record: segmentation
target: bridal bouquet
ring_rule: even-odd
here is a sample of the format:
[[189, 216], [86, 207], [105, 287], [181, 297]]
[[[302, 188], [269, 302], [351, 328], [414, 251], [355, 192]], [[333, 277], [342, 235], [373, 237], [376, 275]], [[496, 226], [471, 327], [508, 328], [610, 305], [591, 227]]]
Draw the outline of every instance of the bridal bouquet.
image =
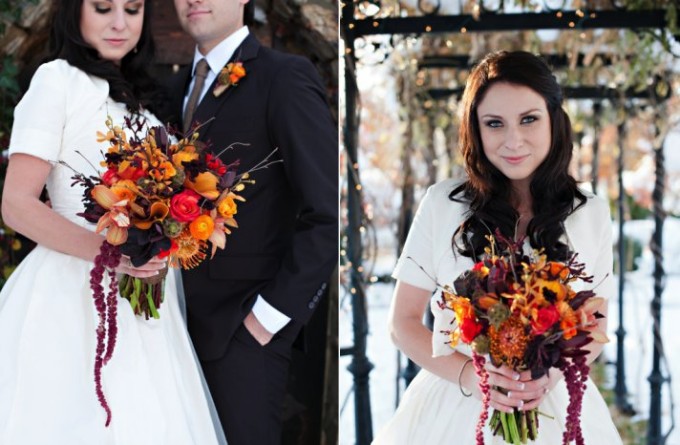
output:
[[[583, 348], [592, 341], [607, 343], [607, 336], [597, 328], [598, 319], [603, 317], [597, 310], [605, 301], [591, 290], [574, 291], [570, 285], [576, 281], [592, 283], [592, 277], [586, 275], [584, 264], [578, 262], [575, 255], [567, 262], [548, 261], [543, 252], [535, 251], [528, 255], [523, 252], [523, 241], [511, 241], [497, 232], [495, 236], [488, 236], [490, 247], [486, 248], [482, 260], [455, 279], [454, 288], [447, 286], [443, 289], [440, 307], [454, 311], [455, 329], [444, 332], [450, 336], [450, 346], [455, 347], [459, 341], [471, 345], [476, 372], [479, 376], [484, 405], [477, 427], [476, 440], [478, 445], [484, 445], [482, 429], [488, 417], [490, 390], [484, 356], [488, 354], [494, 366], [505, 365], [519, 372], [530, 370], [533, 378], [539, 378], [553, 366], [563, 371], [570, 396], [563, 445], [575, 440], [578, 445], [584, 443], [580, 426], [581, 403], [589, 370], [586, 360], [587, 351]], [[489, 423], [494, 435], [501, 435], [507, 444], [526, 444], [528, 439], [535, 440], [538, 434], [538, 408], [532, 410], [507, 413], [494, 410]]]
[[[129, 301], [134, 313], [149, 318], [159, 318], [159, 309], [163, 299], [163, 279], [167, 270], [150, 280], [123, 275], [118, 283], [115, 271], [123, 255], [128, 256], [133, 266], [141, 266], [154, 257], [167, 257], [170, 267], [194, 268], [205, 259], [209, 249], [212, 256], [218, 248], [223, 249], [230, 229], [239, 227], [235, 219], [239, 202], [246, 201], [238, 194], [248, 184], [254, 184], [249, 174], [278, 161], [269, 162], [271, 155], [248, 171], [237, 174], [238, 161], [226, 166], [219, 157], [222, 152], [232, 148], [235, 143], [215, 155], [197, 140], [198, 132], [174, 142], [163, 126], [149, 127], [145, 118], [125, 118], [124, 128], [115, 125], [109, 117], [106, 122], [107, 133], [97, 132], [97, 142], [108, 142], [108, 149], [101, 164], [107, 170], [97, 177], [75, 172], [74, 183], [84, 187], [83, 200], [86, 210], [78, 215], [97, 225], [96, 233], [106, 231], [106, 239], [95, 261], [90, 280], [95, 306], [99, 316], [95, 365], [96, 390], [100, 403], [107, 413], [107, 426], [112, 416], [101, 387], [101, 369], [112, 356], [117, 332], [116, 319], [118, 292]], [[105, 272], [110, 278], [110, 286], [106, 295], [102, 284]]]

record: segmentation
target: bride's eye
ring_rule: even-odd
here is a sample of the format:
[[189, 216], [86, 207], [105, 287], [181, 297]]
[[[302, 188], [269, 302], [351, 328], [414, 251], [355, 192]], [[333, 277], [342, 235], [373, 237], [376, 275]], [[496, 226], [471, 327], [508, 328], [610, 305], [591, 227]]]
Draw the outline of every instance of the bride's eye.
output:
[[127, 14], [132, 15], [136, 15], [142, 11], [143, 6], [141, 3], [137, 3], [129, 6], [126, 6], [125, 11]]
[[484, 125], [491, 128], [498, 128], [502, 126], [502, 122], [500, 120], [496, 119], [491, 119], [493, 120], [488, 120], [484, 122]]
[[111, 6], [107, 3], [96, 3], [94, 4], [95, 12], [101, 14], [105, 14], [111, 11]]

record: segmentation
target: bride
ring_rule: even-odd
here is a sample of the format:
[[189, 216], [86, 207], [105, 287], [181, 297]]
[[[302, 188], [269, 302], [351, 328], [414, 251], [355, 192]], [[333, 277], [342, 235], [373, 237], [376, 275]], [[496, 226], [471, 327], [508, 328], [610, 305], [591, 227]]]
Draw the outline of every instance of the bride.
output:
[[[103, 389], [112, 412], [111, 425], [95, 394], [94, 369], [97, 317], [90, 290], [89, 274], [104, 238], [77, 214], [83, 211], [80, 187], [72, 187], [72, 171], [56, 162], [62, 161], [78, 171], [93, 175], [107, 146], [97, 142], [96, 131], [104, 129], [107, 116], [122, 126], [125, 115], [141, 115], [152, 125], [161, 124], [148, 110], [153, 109], [154, 84], [145, 69], [154, 52], [150, 28], [151, 2], [140, 0], [64, 0], [56, 3], [50, 46], [52, 60], [39, 67], [24, 98], [16, 108], [10, 146], [10, 158], [2, 200], [3, 221], [38, 244], [14, 272], [0, 294], [0, 443], [10, 445], [212, 445], [225, 442], [222, 430], [213, 423], [210, 402], [181, 315], [174, 273], [168, 275], [161, 318], [148, 320], [134, 315], [127, 301], [119, 297], [117, 349], [102, 373]], [[150, 277], [166, 266], [163, 260], [155, 258], [137, 269], [124, 259], [115, 271], [138, 277]], [[51, 200], [50, 207], [38, 200], [45, 184]]]
[[[500, 52], [488, 55], [470, 74], [463, 97], [463, 111], [459, 140], [469, 178], [463, 183], [447, 180], [431, 187], [420, 205], [394, 273], [397, 283], [390, 313], [390, 328], [393, 340], [402, 351], [423, 368], [408, 388], [395, 415], [375, 438], [374, 445], [447, 444], [475, 444], [477, 419], [482, 409], [481, 392], [477, 389], [479, 380], [470, 362], [471, 348], [459, 346], [455, 351], [448, 346], [451, 314], [439, 308], [437, 284], [451, 285], [461, 272], [469, 270], [488, 244], [485, 236], [497, 226], [506, 238], [527, 236], [533, 248], [544, 248], [549, 260], [566, 260], [570, 252], [578, 252], [578, 258], [599, 285], [596, 292], [605, 298], [613, 295], [611, 233], [609, 211], [605, 202], [578, 189], [568, 170], [572, 154], [572, 135], [569, 119], [562, 107], [562, 93], [553, 74], [541, 59], [527, 52]], [[492, 408], [502, 411], [538, 409], [555, 418], [541, 417], [536, 444], [553, 445], [562, 443], [569, 396], [562, 373], [554, 368], [545, 376], [532, 380], [529, 370], [518, 374], [506, 366], [497, 367], [487, 364]], [[582, 402], [581, 427], [586, 444], [622, 444], [604, 401], [593, 383], [589, 380]], [[435, 317], [433, 333], [422, 325], [422, 314], [429, 302]], [[493, 436], [487, 424], [484, 435], [486, 444], [504, 444], [503, 436]], [[590, 344], [587, 362], [592, 362], [601, 351], [601, 345]], [[605, 318], [600, 321], [600, 331], [607, 332]]]

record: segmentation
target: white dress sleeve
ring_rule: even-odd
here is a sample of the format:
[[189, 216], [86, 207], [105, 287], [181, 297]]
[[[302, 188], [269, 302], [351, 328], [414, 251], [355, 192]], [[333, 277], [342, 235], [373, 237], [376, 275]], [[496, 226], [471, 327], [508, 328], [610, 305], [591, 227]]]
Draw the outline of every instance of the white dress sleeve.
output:
[[413, 220], [403, 249], [392, 275], [396, 279], [419, 288], [433, 292], [437, 289], [435, 264], [434, 260], [435, 216], [434, 207], [436, 202], [432, 186], [427, 191], [421, 202]]
[[25, 153], [49, 161], [56, 161], [59, 157], [66, 117], [67, 75], [65, 68], [66, 64], [55, 61], [40, 66], [31, 81], [29, 89], [14, 110], [14, 122], [11, 135], [9, 150], [10, 155], [16, 153]]

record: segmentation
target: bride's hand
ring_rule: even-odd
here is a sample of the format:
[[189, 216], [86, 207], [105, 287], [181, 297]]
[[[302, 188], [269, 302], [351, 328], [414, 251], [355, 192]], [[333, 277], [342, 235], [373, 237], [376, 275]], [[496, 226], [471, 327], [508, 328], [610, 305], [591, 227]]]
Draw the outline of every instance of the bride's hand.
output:
[[124, 255], [123, 255], [118, 266], [115, 270], [118, 273], [126, 274], [138, 278], [148, 278], [157, 275], [159, 271], [166, 267], [167, 263], [167, 258], [161, 259], [154, 257], [145, 264], [138, 267], [133, 266], [129, 257]]
[[488, 382], [491, 387], [491, 399], [490, 404], [492, 407], [501, 411], [512, 412], [513, 408], [517, 408], [521, 410], [529, 410], [538, 407], [547, 393], [556, 384], [556, 380], [550, 378], [547, 374], [537, 379], [531, 379], [531, 371], [517, 372], [504, 365], [497, 367], [490, 363], [486, 363], [486, 369], [489, 374], [489, 380]]

